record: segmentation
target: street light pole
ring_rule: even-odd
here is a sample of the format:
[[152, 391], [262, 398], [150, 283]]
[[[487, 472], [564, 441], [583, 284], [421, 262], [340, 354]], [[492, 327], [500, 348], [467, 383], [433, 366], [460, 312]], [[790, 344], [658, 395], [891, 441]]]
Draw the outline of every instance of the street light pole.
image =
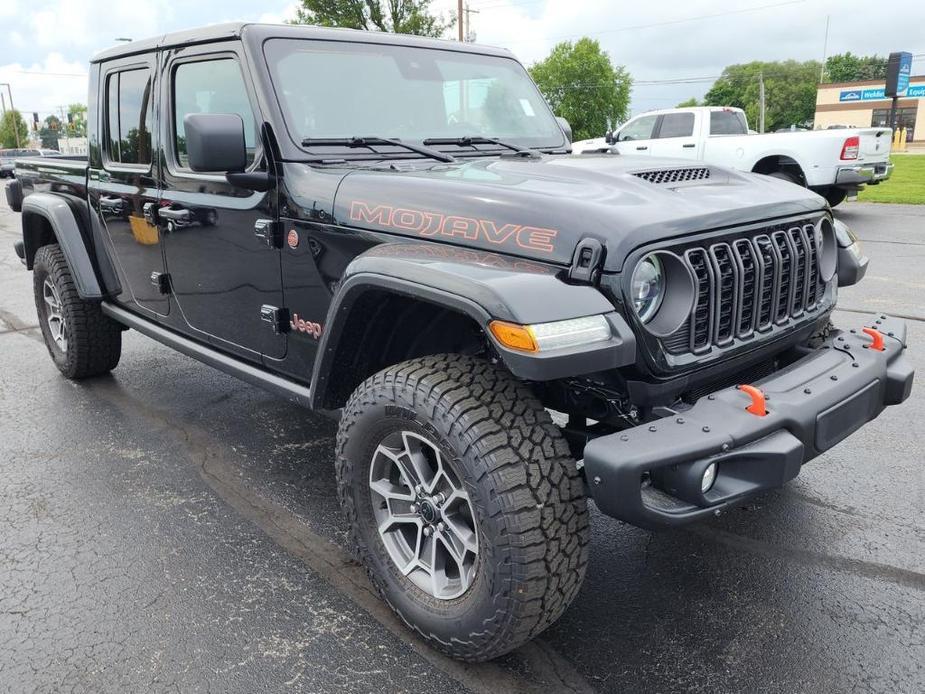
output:
[[19, 137], [18, 124], [12, 94], [10, 83], [0, 83], [0, 87], [6, 86], [9, 95], [10, 105], [10, 110], [13, 115], [12, 122], [13, 120], [13, 127], [15, 135], [17, 148], [21, 148], [20, 135]]
[[464, 13], [463, 0], [458, 0], [457, 14], [458, 30], [458, 42], [464, 42], [465, 38], [464, 27]]

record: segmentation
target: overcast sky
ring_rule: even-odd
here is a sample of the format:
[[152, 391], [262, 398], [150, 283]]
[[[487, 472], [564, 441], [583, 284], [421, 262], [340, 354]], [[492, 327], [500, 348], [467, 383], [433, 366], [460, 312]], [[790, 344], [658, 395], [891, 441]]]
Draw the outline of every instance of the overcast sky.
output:
[[[727, 64], [754, 60], [821, 59], [827, 15], [831, 18], [827, 53], [851, 52], [862, 54], [907, 50], [918, 55], [912, 73], [925, 74], [925, 3], [919, 1], [880, 4], [869, 0], [693, 0], [673, 2], [616, 2], [612, 0], [470, 0], [473, 27], [478, 42], [508, 47], [527, 65], [545, 56], [556, 42], [588, 36], [598, 39], [616, 64], [624, 64], [638, 83], [632, 92], [632, 112], [672, 106], [689, 97], [702, 97], [711, 82], [644, 85], [648, 81], [716, 77]], [[207, 24], [233, 20], [278, 22], [293, 16], [296, 2], [283, 0], [0, 0], [0, 82], [11, 82], [16, 107], [26, 113], [39, 110], [41, 118], [66, 103], [86, 101], [86, 62], [93, 53], [113, 45], [117, 36], [136, 39]], [[456, 0], [434, 0], [434, 10], [446, 13], [455, 10]]]

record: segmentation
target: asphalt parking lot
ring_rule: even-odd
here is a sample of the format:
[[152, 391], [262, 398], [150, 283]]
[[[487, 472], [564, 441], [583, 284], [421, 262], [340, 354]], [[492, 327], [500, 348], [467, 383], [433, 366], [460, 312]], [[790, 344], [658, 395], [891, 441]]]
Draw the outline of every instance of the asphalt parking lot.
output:
[[[334, 424], [129, 332], [120, 365], [111, 376], [76, 385], [61, 378], [49, 359], [36, 324], [30, 277], [12, 251], [20, 219], [0, 201], [0, 692], [256, 691], [563, 692], [925, 692], [925, 422], [916, 418], [925, 404], [925, 385], [918, 383], [911, 398], [806, 467], [797, 481], [719, 518], [684, 530], [651, 534], [594, 513], [590, 569], [583, 590], [561, 621], [533, 643], [494, 663], [470, 666], [447, 660], [416, 640], [374, 595], [361, 569], [351, 562], [336, 498], [332, 458]], [[842, 290], [836, 324], [859, 326], [868, 312], [886, 311], [909, 318], [909, 355], [922, 378], [925, 368], [925, 207], [846, 204], [837, 213], [862, 236], [873, 266], [862, 285]]]

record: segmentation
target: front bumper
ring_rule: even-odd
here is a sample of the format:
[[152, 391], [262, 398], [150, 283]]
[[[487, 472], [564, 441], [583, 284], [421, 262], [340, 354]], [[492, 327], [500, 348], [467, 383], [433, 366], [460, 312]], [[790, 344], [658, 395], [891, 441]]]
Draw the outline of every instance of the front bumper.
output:
[[[746, 411], [752, 399], [737, 388], [723, 389], [701, 399], [688, 410], [624, 431], [593, 439], [584, 448], [584, 468], [594, 500], [602, 512], [641, 527], [652, 528], [675, 526], [705, 518], [755, 493], [780, 486], [798, 475], [802, 464], [822, 453], [879, 415], [885, 407], [902, 402], [910, 395], [914, 371], [904, 356], [906, 327], [902, 320], [877, 315], [864, 324], [881, 332], [885, 343], [883, 352], [870, 349], [873, 339], [859, 329], [833, 332], [823, 343], [792, 364], [755, 384], [767, 396], [767, 414], [761, 417]], [[707, 493], [700, 493], [699, 479], [709, 464], [717, 463], [716, 481]]]
[[856, 189], [868, 184], [878, 183], [890, 179], [894, 166], [891, 161], [872, 164], [862, 164], [846, 167], [842, 167], [837, 170], [835, 183], [836, 187]]

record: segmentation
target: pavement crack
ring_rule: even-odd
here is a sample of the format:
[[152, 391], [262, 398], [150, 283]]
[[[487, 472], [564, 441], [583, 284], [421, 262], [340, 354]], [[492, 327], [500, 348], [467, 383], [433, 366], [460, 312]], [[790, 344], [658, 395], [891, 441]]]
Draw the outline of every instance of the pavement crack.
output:
[[[349, 553], [316, 533], [298, 516], [281, 504], [259, 494], [242, 479], [236, 466], [230, 461], [238, 455], [207, 431], [185, 421], [180, 421], [147, 402], [137, 398], [113, 380], [93, 386], [100, 396], [173, 434], [187, 451], [187, 458], [200, 472], [202, 478], [215, 493], [241, 516], [254, 524], [279, 546], [328, 583], [332, 588], [352, 602], [431, 665], [456, 681], [467, 690], [485, 694], [525, 694], [536, 691], [535, 682], [495, 662], [472, 664], [455, 660], [440, 653], [411, 631], [381, 598], [367, 578], [365, 568], [353, 560]], [[578, 671], [563, 657], [548, 647], [542, 647], [531, 642], [514, 652], [513, 656], [534, 664], [534, 673], [542, 678], [546, 687], [554, 691], [585, 693], [593, 691]]]
[[846, 557], [831, 556], [792, 546], [783, 547], [708, 526], [703, 527], [693, 526], [685, 531], [702, 539], [718, 543], [734, 549], [750, 552], [772, 559], [779, 559], [796, 562], [808, 566], [822, 566], [861, 577], [891, 583], [925, 592], [925, 574], [889, 565]]

